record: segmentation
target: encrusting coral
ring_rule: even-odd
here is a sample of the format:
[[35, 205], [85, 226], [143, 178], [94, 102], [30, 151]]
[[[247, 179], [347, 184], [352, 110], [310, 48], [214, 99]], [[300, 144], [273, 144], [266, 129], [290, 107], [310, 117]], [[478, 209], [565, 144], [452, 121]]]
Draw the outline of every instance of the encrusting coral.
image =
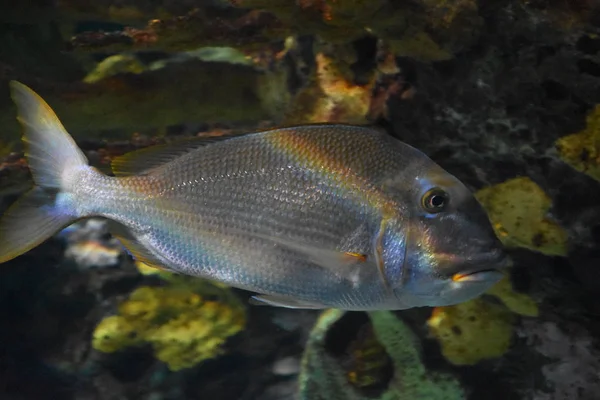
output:
[[547, 215], [552, 203], [550, 198], [537, 184], [527, 177], [518, 177], [502, 183], [479, 190], [475, 195], [485, 208], [498, 236], [506, 246], [520, 247], [550, 255], [564, 256], [567, 252], [567, 232]]
[[596, 105], [587, 117], [587, 121], [586, 127], [583, 131], [560, 138], [556, 141], [556, 146], [562, 159], [576, 170], [582, 172], [599, 181], [600, 181], [600, 105]]
[[486, 293], [496, 297], [503, 303], [499, 305], [482, 296], [463, 303], [451, 306], [435, 308], [427, 322], [430, 334], [439, 341], [442, 353], [447, 360], [456, 365], [473, 365], [483, 360], [501, 357], [510, 347], [514, 333], [514, 325], [517, 315], [532, 317], [538, 316], [538, 305], [529, 296], [514, 291], [508, 275]]
[[[470, 43], [477, 34], [481, 25], [481, 20], [478, 15], [477, 2], [470, 0], [448, 0], [443, 2], [424, 0], [410, 4], [385, 0], [350, 0], [346, 1], [324, 0], [306, 0], [294, 2], [285, 0], [266, 1], [262, 0], [232, 0], [231, 3], [243, 8], [265, 10], [273, 14], [282, 26], [294, 32], [304, 34], [314, 34], [330, 43], [347, 43], [370, 34], [374, 35], [389, 43], [395, 55], [410, 57], [424, 61], [437, 61], [452, 58], [454, 53]], [[279, 33], [286, 31], [282, 29]]]
[[110, 353], [130, 347], [151, 343], [156, 358], [166, 363], [171, 370], [178, 370], [191, 367], [205, 360], [213, 358], [222, 353], [224, 344], [229, 336], [234, 335], [244, 328], [246, 321], [245, 309], [242, 303], [229, 289], [218, 286], [204, 280], [171, 275], [167, 285], [158, 287], [143, 286], [135, 290], [119, 307], [118, 315], [106, 317], [96, 327], [93, 336], [93, 347], [102, 352]]

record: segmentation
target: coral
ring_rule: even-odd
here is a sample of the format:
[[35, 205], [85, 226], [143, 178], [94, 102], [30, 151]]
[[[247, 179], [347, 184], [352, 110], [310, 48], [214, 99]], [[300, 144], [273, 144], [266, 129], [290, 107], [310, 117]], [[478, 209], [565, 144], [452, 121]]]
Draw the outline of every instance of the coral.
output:
[[83, 81], [87, 83], [92, 83], [100, 81], [105, 78], [123, 73], [129, 73], [138, 74], [143, 72], [147, 69], [139, 60], [138, 58], [130, 54], [117, 54], [106, 58], [96, 65], [94, 69], [87, 74]]
[[486, 294], [497, 297], [511, 312], [524, 316], [531, 317], [537, 317], [539, 314], [539, 306], [531, 297], [523, 293], [516, 292], [513, 287], [509, 276], [507, 275], [499, 282], [487, 291]]
[[[367, 394], [355, 387], [349, 379], [353, 375], [348, 375], [328, 348], [327, 339], [330, 330], [343, 319], [352, 314], [332, 309], [324, 312], [319, 318], [310, 335], [303, 358], [299, 383], [301, 400], [314, 400], [325, 399], [329, 400], [388, 399], [434, 400], [451, 399], [464, 399], [465, 395], [459, 383], [451, 376], [427, 371], [422, 362], [415, 335], [400, 319], [390, 312], [384, 311], [368, 313], [368, 321], [371, 325], [377, 341], [382, 345], [391, 361], [393, 370], [389, 383], [383, 386], [383, 392], [377, 395]], [[367, 347], [378, 352], [378, 347], [371, 343]]]
[[385, 0], [366, 1], [362, 0], [345, 1], [319, 0], [294, 2], [285, 0], [268, 1], [260, 0], [233, 0], [232, 4], [247, 12], [223, 12], [222, 8], [209, 7], [190, 9], [179, 7], [176, 12], [163, 12], [161, 8], [141, 13], [139, 6], [102, 8], [78, 5], [80, 9], [84, 9], [106, 20], [115, 20], [125, 23], [133, 23], [146, 15], [149, 21], [146, 27], [141, 29], [129, 27], [117, 32], [87, 32], [76, 34], [70, 42], [74, 49], [86, 51], [101, 49], [112, 52], [135, 49], [162, 49], [172, 51], [185, 51], [208, 45], [242, 47], [246, 49], [257, 48], [292, 35], [313, 34], [330, 43], [345, 44], [368, 35], [375, 35], [390, 43], [396, 55], [411, 57], [424, 61], [444, 60], [452, 57], [453, 53], [467, 45], [475, 38], [481, 25], [476, 2], [472, 0], [447, 0], [443, 2], [423, 0], [412, 5], [400, 4]]
[[556, 146], [562, 159], [578, 171], [585, 173], [596, 180], [600, 181], [600, 105], [596, 105], [592, 112], [587, 116], [587, 122], [586, 127], [583, 131], [560, 138], [556, 141]]
[[97, 0], [92, 2], [85, 0], [59, 0], [56, 5], [57, 10], [64, 16], [72, 19], [100, 21], [127, 24], [141, 24], [153, 19], [173, 18], [191, 11], [195, 8], [217, 10], [224, 5], [217, 4], [222, 0], [208, 0], [201, 1], [179, 0]]
[[475, 195], [485, 208], [497, 234], [505, 245], [515, 247], [521, 247], [547, 254], [564, 256], [567, 252], [567, 233], [560, 225], [549, 218], [547, 214], [551, 206], [551, 199], [537, 184], [527, 177], [518, 177], [499, 184], [479, 190]]
[[162, 270], [153, 266], [150, 266], [140, 261], [135, 260], [135, 264], [136, 268], [140, 274], [145, 275], [157, 275], [161, 277], [164, 277], [167, 281], [173, 274], [167, 271]]
[[102, 352], [110, 353], [129, 347], [150, 343], [157, 358], [167, 364], [174, 371], [191, 367], [205, 360], [219, 356], [226, 339], [244, 328], [246, 320], [245, 310], [239, 299], [227, 289], [223, 289], [203, 280], [174, 276], [168, 285], [161, 287], [139, 287], [119, 307], [119, 315], [107, 317], [98, 324], [93, 335], [93, 347]]
[[285, 121], [288, 124], [314, 122], [337, 122], [361, 124], [366, 124], [372, 96], [373, 82], [366, 85], [357, 85], [344, 78], [337, 66], [333, 64], [333, 60], [320, 52], [316, 57], [317, 67], [313, 81], [308, 85], [296, 96]]
[[[364, 78], [365, 82], [360, 84], [356, 83], [349, 66], [353, 61], [354, 54], [346, 49], [341, 51], [341, 46], [336, 46], [334, 50], [322, 51], [315, 55], [316, 68], [307, 85], [300, 90], [291, 100], [284, 119], [284, 124], [317, 123], [321, 122], [346, 123], [362, 125], [371, 123], [381, 117], [387, 117], [387, 102], [391, 95], [404, 100], [410, 97], [410, 90], [397, 75], [398, 68], [391, 54], [386, 48], [382, 49], [382, 58], [375, 68], [366, 72]], [[343, 51], [346, 57], [340, 56]]]
[[456, 365], [467, 365], [474, 364], [484, 359], [500, 357], [509, 349], [513, 332], [513, 326], [514, 318], [512, 313], [503, 306], [491, 303], [481, 298], [473, 300], [453, 306], [445, 307], [436, 307], [428, 321], [428, 325], [431, 333], [440, 343], [442, 353], [446, 359]]
[[[159, 69], [155, 69], [137, 74], [116, 74], [90, 84], [81, 83], [45, 86], [36, 82], [24, 81], [40, 94], [47, 101], [75, 139], [95, 137], [110, 130], [124, 130], [128, 132], [146, 129], [159, 129], [185, 122], [190, 123], [241, 122], [249, 123], [275, 118], [286, 104], [287, 88], [281, 82], [282, 71], [266, 72], [244, 65], [221, 62], [206, 62], [191, 58], [181, 62], [172, 62]], [[20, 130], [15, 118], [13, 109], [5, 108], [0, 115], [0, 122], [6, 122], [5, 131], [18, 138]]]
[[437, 61], [447, 60], [452, 58], [452, 54], [442, 48], [427, 34], [423, 32], [417, 32], [409, 36], [398, 39], [389, 39], [390, 48], [393, 53], [401, 56], [405, 56], [428, 60]]
[[240, 7], [263, 9], [273, 13], [282, 24], [301, 34], [313, 34], [330, 43], [347, 43], [370, 34], [374, 35], [389, 43], [395, 55], [410, 57], [423, 61], [433, 61], [451, 58], [453, 53], [469, 44], [476, 35], [481, 25], [476, 2], [471, 0], [448, 0], [443, 2], [424, 0], [410, 4], [381, 0], [374, 1], [354, 0], [349, 1], [319, 0], [292, 2], [285, 0], [272, 1], [258, 0], [236, 0], [231, 2]]
[[514, 331], [515, 314], [532, 317], [537, 316], [539, 312], [538, 305], [527, 295], [515, 292], [508, 276], [503, 279], [486, 293], [499, 298], [503, 304], [497, 304], [488, 300], [484, 296], [457, 305], [444, 307], [435, 307], [427, 323], [431, 335], [440, 341], [443, 356], [455, 365], [473, 365], [485, 359], [501, 357], [510, 347]]
[[120, 31], [105, 32], [91, 31], [82, 32], [73, 36], [70, 41], [73, 50], [79, 52], [97, 51], [101, 50], [111, 52], [159, 49], [165, 51], [191, 51], [203, 46], [233, 46], [246, 49], [263, 49], [271, 45], [271, 35], [282, 39], [291, 33], [287, 30], [282, 30], [279, 23], [269, 14], [261, 11], [251, 11], [240, 16], [236, 14], [227, 19], [217, 14], [198, 9], [192, 9], [179, 16], [155, 15], [148, 19], [147, 25], [142, 28], [127, 27]]

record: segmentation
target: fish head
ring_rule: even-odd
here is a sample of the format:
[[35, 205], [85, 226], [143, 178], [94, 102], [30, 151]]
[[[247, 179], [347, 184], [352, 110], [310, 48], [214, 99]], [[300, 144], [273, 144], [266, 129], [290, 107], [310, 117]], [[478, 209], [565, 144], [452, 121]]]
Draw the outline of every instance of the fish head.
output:
[[437, 165], [427, 165], [426, 172], [418, 172], [405, 193], [406, 219], [404, 231], [405, 253], [402, 265], [402, 277], [394, 289], [395, 296], [399, 302], [419, 306], [444, 306], [456, 304], [475, 298], [497, 283], [504, 275], [504, 269], [510, 266], [511, 262], [503, 245], [496, 235], [486, 212], [470, 190], [460, 181]]

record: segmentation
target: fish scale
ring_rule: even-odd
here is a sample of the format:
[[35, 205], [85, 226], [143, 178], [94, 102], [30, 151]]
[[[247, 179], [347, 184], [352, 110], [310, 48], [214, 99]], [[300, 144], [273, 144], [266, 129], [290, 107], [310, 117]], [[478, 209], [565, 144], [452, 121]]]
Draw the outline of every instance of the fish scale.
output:
[[[292, 292], [300, 298], [322, 297], [331, 291], [331, 285], [341, 279], [335, 274], [314, 265], [304, 257], [282, 248], [275, 248], [267, 241], [251, 242], [254, 234], [277, 235], [310, 244], [326, 245], [339, 250], [358, 229], [365, 225], [375, 227], [378, 223], [378, 210], [370, 210], [357, 200], [348, 202], [349, 195], [338, 188], [329, 190], [335, 183], [325, 180], [330, 171], [321, 172], [316, 164], [294, 165], [293, 154], [286, 154], [262, 140], [258, 144], [254, 137], [236, 139], [236, 147], [247, 150], [252, 157], [239, 157], [243, 152], [235, 149], [222, 151], [215, 145], [199, 149], [153, 172], [150, 176], [120, 179], [121, 187], [111, 188], [122, 193], [118, 198], [110, 192], [97, 196], [101, 210], [87, 209], [88, 213], [97, 213], [115, 220], [146, 227], [146, 237], [137, 239], [160, 255], [180, 272], [207, 277], [227, 282], [235, 281], [249, 290], [257, 290], [248, 277], [259, 277], [265, 293]], [[370, 253], [372, 230], [363, 229], [361, 240], [353, 239], [353, 250], [360, 253]], [[296, 278], [284, 279], [289, 271], [312, 270], [306, 282]], [[128, 205], [129, 192], [149, 193], [145, 200], [136, 199], [133, 205]], [[358, 141], [369, 142], [369, 138], [362, 129], [352, 132]], [[232, 239], [223, 244], [223, 236], [231, 231], [238, 233], [227, 236]], [[344, 139], [350, 142], [353, 137], [342, 131]], [[269, 291], [269, 280], [279, 283]], [[338, 142], [340, 133], [328, 136]], [[320, 135], [311, 135], [310, 140], [319, 140]], [[216, 241], [212, 232], [220, 232]], [[346, 154], [342, 150], [336, 150], [341, 156]], [[299, 201], [296, 193], [303, 193]], [[350, 286], [346, 288], [350, 293], [354, 289]], [[343, 298], [341, 292], [334, 295]], [[301, 199], [310, 198], [310, 203]], [[169, 209], [164, 211], [162, 203]], [[104, 187], [102, 183], [93, 186]]]
[[12, 81], [11, 90], [24, 131], [28, 159], [35, 185], [0, 218], [0, 262], [5, 262], [29, 250], [78, 219], [99, 216], [109, 219], [110, 231], [142, 262], [175, 272], [214, 280], [257, 293], [256, 302], [294, 308], [340, 308], [350, 310], [402, 309], [414, 307], [455, 304], [477, 296], [500, 279], [508, 259], [483, 209], [464, 185], [421, 152], [380, 131], [365, 127], [334, 124], [321, 124], [273, 129], [225, 139], [194, 140], [142, 150], [113, 160], [114, 177], [109, 177], [92, 167], [46, 102], [24, 85]]

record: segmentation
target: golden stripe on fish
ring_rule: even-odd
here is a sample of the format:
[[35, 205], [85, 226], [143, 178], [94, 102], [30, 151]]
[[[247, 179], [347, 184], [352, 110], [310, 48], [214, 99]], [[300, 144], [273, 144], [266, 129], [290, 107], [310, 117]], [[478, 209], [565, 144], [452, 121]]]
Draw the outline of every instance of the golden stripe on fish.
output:
[[292, 132], [292, 134], [276, 134], [267, 136], [267, 140], [278, 150], [283, 152], [290, 157], [290, 160], [298, 165], [307, 167], [315, 173], [326, 177], [333, 186], [338, 186], [342, 191], [339, 195], [343, 198], [349, 196], [361, 205], [365, 204], [381, 212], [394, 213], [397, 208], [396, 202], [386, 196], [384, 192], [364, 180], [354, 171], [332, 157], [310, 137], [303, 137]]

